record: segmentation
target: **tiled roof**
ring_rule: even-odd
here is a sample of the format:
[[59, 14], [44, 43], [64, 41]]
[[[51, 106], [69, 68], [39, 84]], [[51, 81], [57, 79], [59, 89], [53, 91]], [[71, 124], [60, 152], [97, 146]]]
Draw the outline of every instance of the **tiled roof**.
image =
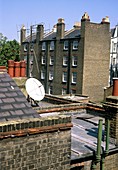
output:
[[56, 37], [56, 32], [51, 32], [47, 34], [46, 34], [44, 38], [42, 39], [45, 40], [54, 40]]
[[[63, 39], [76, 38], [80, 37], [80, 29], [73, 29], [71, 30], [67, 31], [66, 30], [65, 35]], [[52, 40], [56, 39], [56, 32], [50, 31], [52, 32], [50, 32], [46, 34], [44, 34], [44, 38], [41, 40], [44, 41], [46, 40], [46, 41], [49, 40], [51, 41]], [[36, 34], [33, 34], [32, 37], [32, 41], [35, 41], [36, 39]], [[30, 36], [28, 36], [25, 41], [26, 42], [30, 42]]]
[[4, 73], [0, 73], [0, 122], [2, 121], [6, 121], [20, 119], [38, 117], [40, 117], [40, 115], [34, 110], [32, 108], [28, 102], [27, 102], [26, 98], [14, 81], [9, 75], [10, 74]]
[[66, 39], [71, 38], [78, 38], [80, 35], [80, 29], [74, 29], [70, 32], [67, 32], [64, 38]]

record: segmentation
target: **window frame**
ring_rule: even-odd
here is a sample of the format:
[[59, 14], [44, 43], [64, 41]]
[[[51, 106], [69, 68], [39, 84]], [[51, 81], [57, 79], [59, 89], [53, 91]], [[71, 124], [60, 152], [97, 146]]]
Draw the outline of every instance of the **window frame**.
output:
[[68, 94], [67, 93], [67, 89], [66, 88], [62, 88], [62, 95]]
[[78, 42], [79, 41], [75, 40], [73, 42], [73, 50], [77, 50], [78, 48]]
[[41, 70], [41, 79], [44, 80], [45, 78], [45, 70]]
[[49, 73], [49, 80], [52, 81], [54, 77], [54, 73], [53, 70], [50, 70]]
[[44, 65], [46, 64], [46, 56], [44, 55], [42, 55], [41, 60], [41, 64]]
[[63, 66], [67, 66], [68, 64], [68, 57], [67, 56], [63, 56]]
[[29, 45], [25, 44], [23, 45], [24, 51], [25, 52], [27, 52], [27, 46]]
[[72, 66], [75, 67], [77, 66], [77, 56], [72, 56]]
[[65, 40], [64, 43], [64, 50], [68, 50], [69, 44], [68, 40]]
[[54, 56], [50, 56], [50, 65], [54, 65]]
[[53, 94], [53, 86], [49, 86], [48, 91], [49, 94]]
[[[65, 71], [63, 71], [62, 78], [62, 82], [65, 83], [67, 82], [67, 72]], [[65, 73], [66, 73], [66, 74], [65, 75]]]
[[[71, 80], [72, 84], [76, 84], [77, 82], [77, 72], [72, 72], [72, 75]], [[75, 76], [74, 74], [76, 74], [76, 78]], [[75, 80], [76, 79], [76, 82]]]
[[45, 51], [46, 49], [46, 42], [42, 42], [42, 51]]
[[54, 49], [54, 41], [51, 41], [50, 44], [50, 51], [53, 51]]

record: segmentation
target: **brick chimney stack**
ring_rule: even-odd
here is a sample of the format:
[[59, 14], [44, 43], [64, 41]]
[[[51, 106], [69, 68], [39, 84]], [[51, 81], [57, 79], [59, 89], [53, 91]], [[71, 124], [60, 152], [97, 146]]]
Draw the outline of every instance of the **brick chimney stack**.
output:
[[42, 40], [43, 39], [44, 31], [44, 26], [41, 24], [37, 26], [36, 40], [38, 42]]
[[105, 18], [103, 18], [101, 23], [108, 23], [109, 24], [110, 23], [109, 18], [107, 15]]
[[26, 29], [24, 25], [23, 25], [20, 32], [20, 41], [21, 45], [23, 41], [24, 43], [26, 36]]
[[63, 18], [59, 18], [58, 20], [57, 27], [57, 39], [60, 39], [64, 37], [65, 30], [65, 26], [64, 19]]

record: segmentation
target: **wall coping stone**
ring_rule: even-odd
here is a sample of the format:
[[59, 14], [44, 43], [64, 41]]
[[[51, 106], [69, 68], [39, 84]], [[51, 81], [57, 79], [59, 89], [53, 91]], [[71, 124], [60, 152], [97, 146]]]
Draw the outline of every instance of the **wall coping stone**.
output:
[[33, 118], [18, 120], [12, 121], [14, 120], [7, 122], [0, 122], [0, 139], [11, 137], [22, 136], [29, 134], [33, 134], [47, 132], [51, 131], [58, 130], [70, 129], [72, 126], [71, 120], [71, 116], [64, 115], [61, 115], [57, 116], [53, 116], [37, 118]]

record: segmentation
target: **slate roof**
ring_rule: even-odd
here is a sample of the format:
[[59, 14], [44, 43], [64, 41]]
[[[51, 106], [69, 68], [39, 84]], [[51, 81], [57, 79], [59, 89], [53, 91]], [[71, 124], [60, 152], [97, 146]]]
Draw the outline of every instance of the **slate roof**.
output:
[[115, 29], [114, 27], [112, 30], [111, 28], [111, 37], [114, 37]]
[[[80, 29], [71, 29], [73, 30], [65, 31], [65, 35], [63, 39], [69, 39], [72, 38], [70, 39], [75, 38], [79, 38], [81, 33], [80, 34]], [[56, 39], [56, 32], [50, 31], [52, 32], [50, 32], [46, 34], [44, 34], [44, 38], [41, 40], [44, 41], [51, 40], [49, 41]], [[32, 41], [35, 41], [36, 39], [36, 33], [32, 35]], [[26, 37], [26, 38], [25, 42], [30, 42], [30, 36]]]
[[64, 39], [75, 38], [81, 37], [80, 36], [80, 29], [74, 29], [70, 32], [66, 32], [68, 33], [64, 36]]
[[54, 40], [56, 37], [56, 32], [51, 32], [47, 34], [46, 34], [43, 39], [43, 41], [48, 40]]
[[19, 119], [30, 118], [37, 117], [37, 118], [41, 116], [34, 110], [32, 108], [28, 102], [27, 102], [26, 98], [14, 81], [9, 75], [10, 74], [4, 73], [0, 73], [0, 122], [3, 121], [15, 120]]

